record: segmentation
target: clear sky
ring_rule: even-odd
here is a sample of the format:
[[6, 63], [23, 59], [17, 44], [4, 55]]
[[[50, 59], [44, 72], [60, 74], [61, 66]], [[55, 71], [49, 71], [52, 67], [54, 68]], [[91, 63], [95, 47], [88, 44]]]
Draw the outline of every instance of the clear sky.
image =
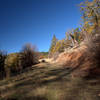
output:
[[1, 50], [5, 50], [9, 53], [13, 52], [17, 52], [21, 50], [22, 45], [23, 45], [26, 43], [31, 43], [37, 45], [39, 51], [48, 51], [48, 50], [50, 46], [51, 40], [53, 36], [54, 33], [58, 39], [61, 39], [65, 37], [65, 32], [70, 29], [78, 27], [80, 24], [81, 17], [80, 12], [80, 10], [78, 6], [83, 0], [0, 0], [0, 48]]

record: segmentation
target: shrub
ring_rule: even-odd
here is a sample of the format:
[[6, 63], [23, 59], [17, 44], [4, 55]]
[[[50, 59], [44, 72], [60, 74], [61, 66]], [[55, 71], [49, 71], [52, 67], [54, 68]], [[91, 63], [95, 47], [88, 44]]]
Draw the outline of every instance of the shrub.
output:
[[2, 79], [5, 75], [4, 63], [7, 55], [5, 52], [1, 51], [0, 52], [0, 79]]
[[38, 63], [38, 52], [36, 52], [36, 47], [31, 45], [32, 44], [25, 44], [22, 49], [20, 53], [21, 66], [23, 66], [23, 68], [29, 67], [33, 65]]
[[98, 28], [98, 31], [93, 35], [89, 36], [88, 41], [87, 39], [87, 43], [88, 49], [87, 47], [89, 55], [93, 61], [94, 63], [95, 61], [95, 66], [98, 67], [96, 66], [100, 66], [100, 31]]
[[15, 53], [9, 54], [5, 60], [5, 65], [6, 77], [8, 78], [13, 75], [15, 75], [24, 70], [25, 68], [30, 67], [35, 64], [38, 63], [38, 53], [36, 51], [36, 47], [29, 44], [25, 44], [27, 45], [24, 45], [20, 53]]
[[5, 60], [5, 64], [6, 76], [9, 77], [14, 74], [15, 74], [21, 70], [21, 67], [19, 63], [19, 58], [20, 54], [18, 53], [11, 53], [13, 54], [9, 54]]

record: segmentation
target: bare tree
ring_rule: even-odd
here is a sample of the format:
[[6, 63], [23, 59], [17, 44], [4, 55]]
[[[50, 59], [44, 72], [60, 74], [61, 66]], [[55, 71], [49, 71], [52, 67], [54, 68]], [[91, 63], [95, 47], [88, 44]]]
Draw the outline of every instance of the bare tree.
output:
[[31, 66], [34, 64], [38, 63], [38, 54], [36, 46], [32, 45], [28, 43], [29, 44], [26, 44], [23, 46], [20, 54], [21, 54], [20, 58], [21, 62], [21, 65], [23, 68]]

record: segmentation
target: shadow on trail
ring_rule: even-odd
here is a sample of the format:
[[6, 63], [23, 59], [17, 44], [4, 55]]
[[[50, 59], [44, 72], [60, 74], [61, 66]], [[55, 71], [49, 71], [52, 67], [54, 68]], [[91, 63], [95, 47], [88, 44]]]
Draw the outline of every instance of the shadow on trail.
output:
[[[54, 83], [53, 86], [54, 87], [49, 89], [45, 90], [48, 91], [51, 93], [53, 90], [54, 92], [53, 88], [56, 87], [57, 89], [61, 88], [61, 89], [63, 88], [64, 89], [63, 92], [68, 94], [65, 95], [65, 100], [74, 100], [73, 99], [74, 96], [75, 100], [81, 100], [77, 98], [82, 98], [81, 95], [81, 94], [85, 93], [88, 96], [92, 96], [90, 95], [94, 93], [95, 91], [97, 95], [99, 90], [95, 90], [100, 87], [99, 86], [97, 83], [97, 86], [99, 87], [94, 87], [94, 88], [93, 90], [93, 86], [90, 85], [89, 84], [91, 83], [88, 83], [83, 80], [77, 79], [79, 80], [75, 79], [77, 80], [72, 80], [70, 77], [70, 75], [73, 71], [77, 69], [78, 68], [71, 68], [65, 67], [67, 68], [61, 67], [54, 67], [51, 65], [53, 67], [51, 67], [47, 65], [44, 67], [43, 65], [42, 67], [34, 66], [27, 72], [24, 73], [18, 76], [20, 77], [16, 80], [15, 79], [15, 84], [11, 87], [7, 89], [9, 90], [5, 89], [5, 90], [1, 92], [5, 94], [9, 92], [9, 91], [13, 91], [15, 92], [9, 95], [12, 97], [16, 97], [16, 93], [18, 98], [19, 98], [24, 95], [25, 97], [26, 98], [16, 99], [14, 100], [28, 100], [26, 99], [34, 100], [32, 99], [37, 100], [48, 100], [46, 96], [45, 98], [44, 94], [43, 97], [39, 96], [34, 96], [34, 92], [36, 92], [37, 89], [41, 89], [41, 87], [45, 89], [44, 87], [46, 86], [49, 87], [49, 83], [52, 87], [52, 85], [50, 84]], [[32, 93], [32, 91], [34, 91], [32, 96], [31, 98], [31, 96], [27, 97], [29, 95], [26, 95]], [[75, 97], [75, 95], [78, 95], [78, 97]], [[96, 100], [95, 99], [92, 99], [92, 100]], [[49, 91], [51, 90], [52, 90], [51, 92]], [[98, 100], [100, 99], [96, 99], [97, 100]], [[90, 86], [88, 87], [88, 86], [88, 85]], [[88, 89], [87, 91], [87, 87]], [[62, 98], [61, 100], [63, 100]], [[90, 98], [89, 100], [91, 100]]]
[[26, 79], [19, 83], [15, 85], [15, 87], [26, 86], [27, 85], [31, 85], [36, 88], [42, 86], [56, 82], [58, 82], [64, 79], [66, 80], [64, 81], [69, 81], [69, 79], [67, 79], [67, 76], [71, 74], [70, 73], [75, 69], [66, 68], [50, 69], [52, 68], [49, 69], [45, 67], [41, 67], [41, 68], [34, 67], [33, 70], [33, 74], [28, 76], [27, 78], [26, 76]]

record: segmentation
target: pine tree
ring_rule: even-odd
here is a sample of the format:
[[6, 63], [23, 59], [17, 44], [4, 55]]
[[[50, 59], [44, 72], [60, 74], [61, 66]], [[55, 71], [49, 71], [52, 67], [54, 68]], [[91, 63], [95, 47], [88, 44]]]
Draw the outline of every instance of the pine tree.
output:
[[52, 56], [53, 53], [57, 42], [58, 40], [54, 34], [51, 42], [51, 46], [49, 50], [49, 57]]

